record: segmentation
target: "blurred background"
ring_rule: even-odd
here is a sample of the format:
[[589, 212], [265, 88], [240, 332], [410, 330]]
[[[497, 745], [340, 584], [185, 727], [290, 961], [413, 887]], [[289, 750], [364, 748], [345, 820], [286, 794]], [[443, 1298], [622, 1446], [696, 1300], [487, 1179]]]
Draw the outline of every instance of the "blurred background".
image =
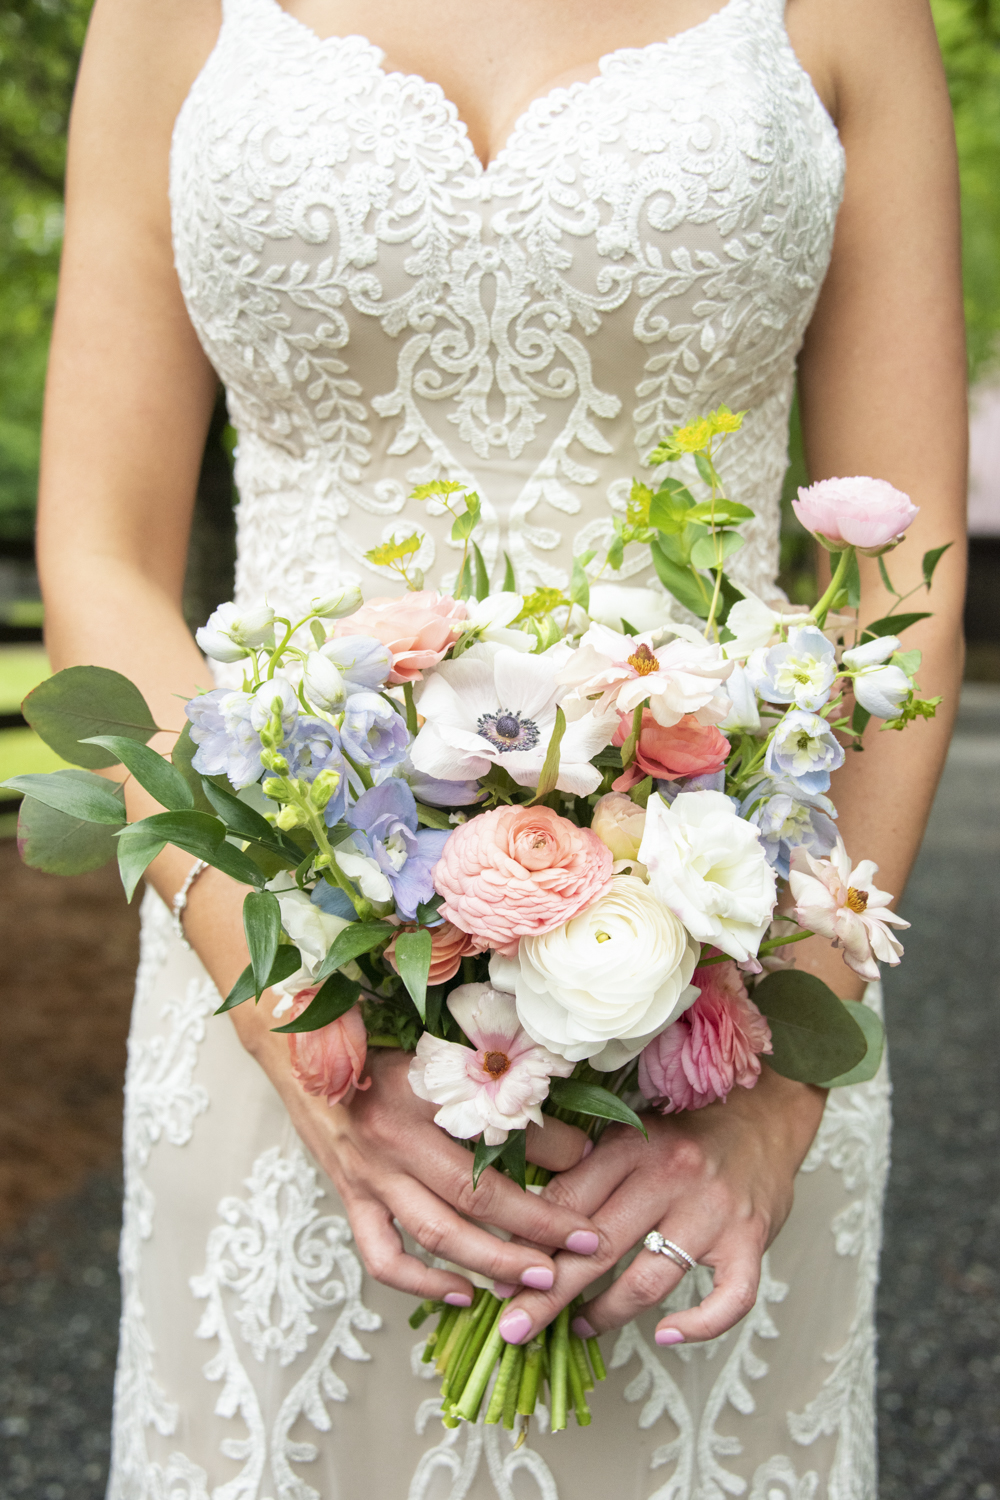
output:
[[[953, 101], [962, 174], [965, 290], [972, 405], [967, 673], [957, 734], [920, 858], [900, 908], [912, 923], [906, 963], [885, 982], [896, 1118], [880, 1305], [880, 1500], [999, 1500], [1000, 1487], [1000, 998], [995, 955], [1000, 867], [1000, 0], [932, 0]], [[126, 906], [114, 867], [72, 879], [50, 878], [22, 867], [16, 853], [16, 799], [0, 800], [0, 1401], [0, 1500], [96, 1500], [104, 1493], [118, 1310], [117, 1253], [122, 1075], [137, 948], [137, 910]], [[20, 700], [47, 674], [33, 542], [41, 404], [63, 226], [62, 191], [68, 111], [91, 0], [10, 0], [0, 6], [0, 778], [58, 764], [19, 715]], [[231, 428], [220, 400], [206, 445], [188, 567], [184, 610], [194, 626], [230, 595], [234, 549]], [[811, 596], [811, 545], [787, 502], [806, 477], [794, 414], [782, 544], [782, 583], [793, 600]]]

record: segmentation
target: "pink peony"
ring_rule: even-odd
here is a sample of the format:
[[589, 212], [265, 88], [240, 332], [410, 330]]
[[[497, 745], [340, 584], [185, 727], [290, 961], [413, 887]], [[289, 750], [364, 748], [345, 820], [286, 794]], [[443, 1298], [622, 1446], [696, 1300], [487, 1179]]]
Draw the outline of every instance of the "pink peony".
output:
[[703, 1107], [717, 1100], [724, 1101], [734, 1085], [752, 1089], [761, 1073], [759, 1054], [773, 1051], [769, 1025], [749, 997], [735, 965], [732, 961], [695, 970], [691, 983], [700, 988], [700, 996], [684, 1014], [649, 1043], [639, 1057], [639, 1090], [664, 1114]]
[[903, 948], [886, 923], [907, 929], [910, 924], [887, 908], [893, 896], [876, 888], [872, 880], [878, 868], [871, 860], [862, 861], [853, 871], [842, 839], [838, 841], [828, 858], [816, 859], [800, 846], [791, 853], [789, 884], [796, 903], [792, 914], [801, 926], [831, 940], [833, 947], [843, 947], [845, 963], [868, 981], [879, 979], [878, 959], [895, 966], [899, 963]]
[[393, 667], [388, 679], [390, 685], [422, 680], [423, 669], [432, 667], [441, 661], [460, 633], [459, 624], [466, 619], [467, 609], [465, 603], [433, 591], [408, 592], [402, 598], [377, 598], [369, 601], [350, 617], [338, 621], [333, 632], [335, 637], [360, 635], [374, 637], [389, 648], [393, 657]]
[[[450, 922], [446, 921], [431, 929], [432, 953], [428, 979], [429, 984], [442, 984], [457, 973], [463, 958], [482, 952], [485, 946]], [[395, 953], [396, 941], [399, 933], [417, 930], [410, 924], [401, 926], [385, 950], [385, 957], [396, 970]]]
[[884, 480], [865, 477], [833, 478], [820, 481], [807, 488], [800, 488], [792, 506], [798, 519], [806, 529], [835, 544], [856, 546], [864, 555], [874, 556], [894, 546], [919, 512], [907, 496]]
[[510, 957], [516, 954], [519, 937], [545, 933], [565, 923], [607, 890], [612, 876], [612, 853], [590, 829], [579, 827], [545, 807], [508, 807], [484, 813], [455, 828], [432, 872], [437, 891], [445, 897], [440, 913], [458, 928]]
[[[363, 1091], [371, 1086], [371, 1078], [360, 1080], [366, 1063], [367, 1035], [360, 1008], [356, 1004], [342, 1016], [319, 1030], [287, 1035], [293, 1075], [307, 1093], [325, 1098], [331, 1107], [339, 1103], [355, 1088]], [[319, 986], [312, 986], [295, 994], [290, 1020], [300, 1016], [318, 991]]]
[[[715, 724], [701, 724], [694, 715], [687, 715], [670, 728], [664, 728], [656, 721], [650, 709], [644, 709], [640, 734], [634, 761], [613, 784], [614, 790], [624, 792], [647, 776], [668, 780], [715, 773], [723, 768], [730, 749], [730, 743]], [[633, 716], [623, 713], [612, 741], [615, 746], [621, 747], [631, 732]]]

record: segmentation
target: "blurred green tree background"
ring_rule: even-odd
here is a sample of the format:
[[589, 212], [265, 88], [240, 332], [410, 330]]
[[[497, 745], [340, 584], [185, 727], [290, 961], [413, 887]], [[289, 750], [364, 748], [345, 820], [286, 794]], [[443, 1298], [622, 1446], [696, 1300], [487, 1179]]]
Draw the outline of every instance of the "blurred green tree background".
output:
[[[75, 74], [92, 0], [9, 0], [0, 12], [0, 545], [22, 543], [32, 535], [42, 394], [61, 243], [65, 134]], [[996, 359], [1000, 338], [1000, 0], [932, 0], [954, 105], [962, 173], [966, 303], [971, 377], [976, 378]], [[808, 542], [789, 515], [784, 547], [784, 573], [794, 587], [795, 574], [808, 567]], [[793, 423], [789, 495], [804, 476], [800, 445]]]

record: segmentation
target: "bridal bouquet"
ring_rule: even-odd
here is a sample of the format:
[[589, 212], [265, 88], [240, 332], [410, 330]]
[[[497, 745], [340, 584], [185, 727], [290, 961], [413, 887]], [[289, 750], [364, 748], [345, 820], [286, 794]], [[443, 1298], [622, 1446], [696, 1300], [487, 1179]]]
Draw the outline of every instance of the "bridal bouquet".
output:
[[[451, 515], [462, 559], [453, 596], [427, 591], [414, 564], [421, 536], [388, 542], [368, 555], [407, 582], [402, 597], [363, 600], [355, 588], [312, 601], [298, 619], [226, 603], [197, 635], [205, 655], [242, 673], [242, 685], [209, 690], [186, 704], [187, 725], [168, 759], [147, 745], [157, 728], [137, 687], [108, 668], [78, 666], [58, 673], [25, 700], [26, 720], [74, 768], [5, 782], [24, 794], [18, 835], [26, 862], [61, 874], [93, 869], [116, 854], [129, 898], [156, 854], [172, 843], [249, 887], [243, 912], [250, 963], [220, 1007], [224, 1012], [271, 989], [300, 1085], [334, 1105], [364, 1087], [367, 1049], [393, 1046], [412, 1054], [409, 1080], [443, 1129], [469, 1144], [473, 1183], [490, 1167], [536, 1190], [548, 1175], [525, 1161], [525, 1127], [554, 1115], [597, 1137], [609, 1120], [644, 1130], [641, 1112], [698, 1109], [757, 1083], [763, 1061], [786, 1077], [831, 1087], [870, 1079], [879, 1065], [883, 1039], [877, 1015], [791, 966], [792, 944], [820, 933], [868, 980], [901, 957], [897, 917], [869, 859], [854, 865], [838, 836], [829, 782], [874, 719], [891, 731], [936, 711], [914, 686], [921, 655], [898, 639], [924, 612], [903, 613], [884, 560], [917, 513], [907, 497], [876, 478], [827, 480], [799, 492], [796, 514], [833, 557], [832, 583], [807, 612], [739, 590], [725, 573], [752, 510], [725, 497], [717, 456], [742, 417], [723, 408], [674, 431], [649, 457], [655, 470], [691, 455], [704, 493], [671, 476], [653, 488], [636, 481], [595, 579], [592, 552], [576, 559], [569, 589], [519, 594], [509, 559], [503, 591], [492, 595], [476, 537], [479, 498], [453, 482], [426, 483], [414, 495]], [[423, 1354], [441, 1373], [443, 1419], [526, 1424], [547, 1386], [552, 1430], [590, 1421], [586, 1392], [605, 1374], [598, 1345], [570, 1332], [571, 1307], [525, 1348], [503, 1343], [498, 1325], [506, 1300], [480, 1285], [470, 1307], [422, 1303], [411, 1322], [439, 1315]], [[895, 605], [886, 617], [861, 625], [858, 555], [875, 556]], [[621, 567], [626, 547], [649, 547], [663, 593], [600, 581]], [[165, 810], [129, 824], [121, 784], [94, 771], [120, 764]], [[927, 590], [944, 546], [923, 557]]]

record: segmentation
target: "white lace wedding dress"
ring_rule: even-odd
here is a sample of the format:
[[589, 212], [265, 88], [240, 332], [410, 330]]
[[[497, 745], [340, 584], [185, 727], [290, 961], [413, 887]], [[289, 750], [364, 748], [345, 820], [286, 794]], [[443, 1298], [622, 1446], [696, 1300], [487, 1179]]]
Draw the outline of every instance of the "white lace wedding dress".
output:
[[[704, 24], [666, 41], [605, 56], [597, 77], [535, 100], [486, 169], [438, 85], [382, 70], [380, 51], [358, 36], [321, 41], [270, 0], [225, 0], [221, 37], [176, 121], [171, 182], [177, 265], [193, 322], [225, 384], [239, 437], [239, 597], [290, 605], [347, 578], [387, 591], [362, 554], [379, 540], [421, 528], [427, 583], [447, 585], [457, 562], [442, 517], [406, 497], [415, 483], [441, 475], [475, 486], [483, 501], [486, 558], [498, 587], [507, 551], [521, 587], [564, 582], [573, 554], [600, 543], [652, 444], [669, 425], [724, 402], [749, 414], [724, 457], [729, 493], [757, 510], [733, 574], [765, 594], [773, 582], [793, 364], [828, 261], [844, 166], [837, 134], [787, 41], [780, 0], [733, 0]], [[196, 958], [174, 939], [163, 904], [148, 895], [126, 1091], [126, 1205], [121, 1255], [124, 1301], [110, 1500], [572, 1500], [875, 1499], [873, 1308], [888, 1135], [888, 1081], [835, 1092], [800, 1178], [793, 1214], [766, 1258], [757, 1306], [736, 1329], [710, 1345], [658, 1350], [652, 1313], [603, 1342], [611, 1376], [595, 1395], [593, 1427], [547, 1436], [541, 1421], [518, 1452], [501, 1428], [442, 1429], [405, 1298], [365, 1278], [338, 1196], [298, 1141], [276, 1096], [225, 1020], [210, 1018], [218, 998]], [[703, 1296], [707, 1272], [687, 1277], [671, 1302]], [[650, 581], [640, 559], [624, 570], [631, 584]]]

